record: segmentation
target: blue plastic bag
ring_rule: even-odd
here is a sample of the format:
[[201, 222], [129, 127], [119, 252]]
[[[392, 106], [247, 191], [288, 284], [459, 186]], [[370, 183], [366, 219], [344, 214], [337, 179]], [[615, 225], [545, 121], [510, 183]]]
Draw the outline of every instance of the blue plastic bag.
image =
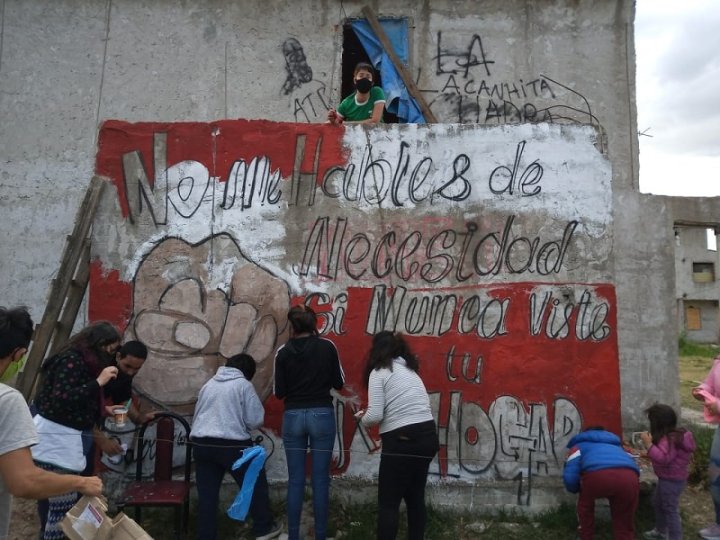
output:
[[243, 482], [239, 492], [230, 507], [228, 508], [227, 513], [230, 518], [240, 521], [244, 521], [247, 515], [252, 497], [256, 480], [263, 466], [266, 459], [266, 454], [265, 449], [261, 446], [252, 446], [244, 450], [242, 455], [232, 466], [232, 470], [236, 470], [245, 463], [250, 462], [243, 478]]

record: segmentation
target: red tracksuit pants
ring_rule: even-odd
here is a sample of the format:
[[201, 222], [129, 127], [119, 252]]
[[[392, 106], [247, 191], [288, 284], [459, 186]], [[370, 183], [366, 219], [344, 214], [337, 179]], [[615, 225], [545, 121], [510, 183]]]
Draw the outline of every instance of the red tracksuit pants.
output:
[[579, 533], [581, 540], [592, 540], [594, 536], [595, 522], [595, 499], [608, 498], [611, 512], [613, 535], [614, 540], [634, 540], [634, 520], [639, 498], [639, 478], [635, 471], [625, 468], [612, 468], [585, 473], [581, 477], [581, 488], [577, 503], [577, 513], [579, 524]]

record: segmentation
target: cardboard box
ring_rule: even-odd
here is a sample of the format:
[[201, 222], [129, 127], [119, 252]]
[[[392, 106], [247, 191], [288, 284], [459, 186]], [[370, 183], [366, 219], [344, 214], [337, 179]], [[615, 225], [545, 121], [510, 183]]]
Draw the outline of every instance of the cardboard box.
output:
[[66, 515], [61, 524], [62, 532], [71, 540], [153, 540], [151, 536], [133, 520], [123, 513], [118, 514], [114, 519], [107, 515], [107, 506], [101, 498], [83, 496], [78, 502]]

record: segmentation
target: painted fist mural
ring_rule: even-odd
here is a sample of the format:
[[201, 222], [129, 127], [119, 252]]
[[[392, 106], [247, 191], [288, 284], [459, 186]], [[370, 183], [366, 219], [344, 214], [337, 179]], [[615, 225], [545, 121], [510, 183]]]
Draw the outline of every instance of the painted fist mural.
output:
[[287, 313], [290, 304], [289, 289], [285, 282], [246, 258], [232, 237], [227, 234], [218, 234], [193, 245], [177, 238], [167, 238], [159, 242], [140, 262], [133, 284], [133, 313], [124, 339], [139, 339], [147, 345], [149, 352], [147, 363], [135, 378], [135, 385], [139, 391], [162, 405], [173, 407], [194, 404], [201, 387], [230, 356], [243, 352], [253, 355], [258, 365], [253, 383], [261, 399], [266, 399], [272, 390], [273, 360], [277, 345], [287, 339]]

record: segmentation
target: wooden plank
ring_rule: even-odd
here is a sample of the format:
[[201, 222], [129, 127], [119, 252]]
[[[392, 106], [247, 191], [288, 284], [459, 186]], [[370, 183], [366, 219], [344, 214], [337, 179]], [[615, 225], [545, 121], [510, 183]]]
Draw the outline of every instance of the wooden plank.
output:
[[52, 339], [56, 329], [56, 325], [59, 318], [80, 259], [104, 188], [107, 182], [103, 177], [94, 176], [77, 213], [74, 228], [65, 246], [57, 276], [52, 281], [47, 304], [40, 324], [36, 328], [26, 364], [23, 371], [18, 378], [17, 388], [22, 393], [26, 400], [30, 398], [35, 380]]
[[69, 338], [73, 328], [86, 291], [89, 280], [90, 270], [90, 240], [89, 236], [86, 240], [81, 258], [78, 265], [75, 277], [71, 283], [69, 293], [63, 309], [61, 317], [56, 326], [56, 331], [51, 344], [48, 355], [53, 355]]
[[686, 330], [693, 331], [697, 331], [702, 330], [701, 315], [701, 311], [699, 308], [692, 306], [686, 306]]
[[427, 123], [437, 123], [437, 120], [412, 78], [410, 74], [398, 57], [387, 35], [378, 20], [373, 10], [370, 6], [365, 6], [362, 11], [386, 52], [390, 58], [403, 81], [409, 93], [417, 102], [424, 116]]
[[[69, 338], [77, 318], [89, 282], [90, 268], [90, 239], [88, 236], [84, 245], [83, 253], [77, 268], [76, 274], [70, 285], [67, 298], [63, 306], [61, 315], [55, 326], [55, 330], [48, 345], [48, 349], [43, 356], [49, 357], [57, 353], [61, 346], [65, 344]], [[40, 372], [39, 368], [33, 376], [32, 382], [29, 386], [28, 401], [34, 399]]]

